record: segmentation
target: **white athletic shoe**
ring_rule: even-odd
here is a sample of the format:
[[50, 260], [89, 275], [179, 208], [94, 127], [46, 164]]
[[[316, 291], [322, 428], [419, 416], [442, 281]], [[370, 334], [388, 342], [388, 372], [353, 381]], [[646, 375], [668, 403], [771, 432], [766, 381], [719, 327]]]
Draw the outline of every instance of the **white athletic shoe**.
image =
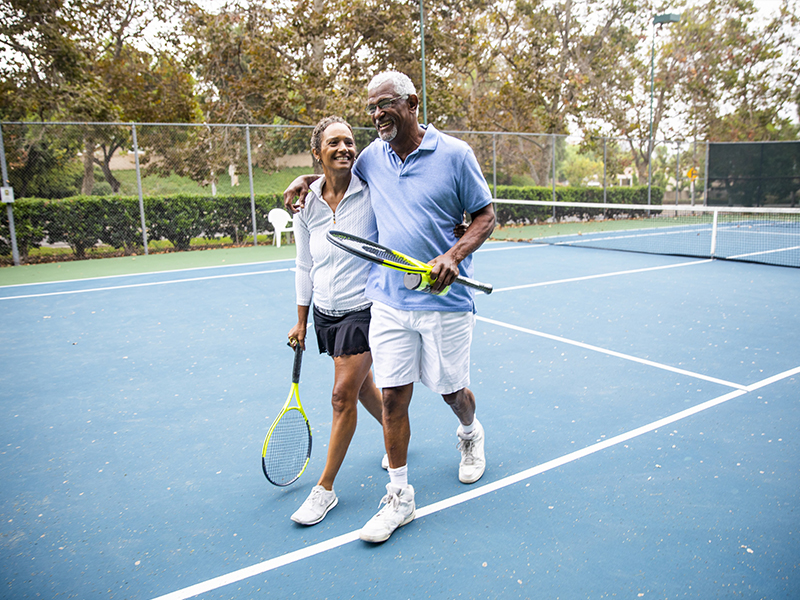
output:
[[459, 480], [463, 483], [469, 484], [478, 481], [484, 473], [485, 469], [485, 461], [484, 444], [485, 438], [484, 429], [476, 418], [474, 422], [474, 428], [471, 437], [465, 437], [460, 426], [457, 431], [459, 442], [457, 447], [460, 451], [462, 456], [459, 467]]
[[291, 520], [302, 525], [313, 525], [322, 521], [328, 512], [338, 504], [338, 498], [333, 490], [327, 491], [321, 484], [313, 487], [310, 494], [298, 510], [291, 516]]
[[415, 516], [414, 489], [411, 485], [401, 488], [390, 483], [386, 485], [387, 493], [381, 500], [381, 505], [384, 505], [374, 517], [367, 522], [360, 532], [360, 539], [367, 542], [378, 543], [386, 541], [396, 529], [412, 521]]
[[384, 455], [381, 462], [381, 466], [384, 470], [388, 470], [389, 468], [389, 463], [388, 454], [384, 454]]

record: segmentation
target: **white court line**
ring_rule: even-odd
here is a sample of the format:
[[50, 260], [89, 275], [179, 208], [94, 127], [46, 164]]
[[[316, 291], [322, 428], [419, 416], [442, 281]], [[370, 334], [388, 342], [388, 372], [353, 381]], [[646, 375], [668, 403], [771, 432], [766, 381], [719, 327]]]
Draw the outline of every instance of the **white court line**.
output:
[[204, 281], [209, 280], [260, 275], [291, 271], [292, 269], [288, 268], [265, 271], [210, 276], [142, 283], [103, 287], [80, 290], [71, 290], [55, 292], [3, 297], [0, 297], [0, 301], [64, 295], [81, 294], [86, 293], [154, 286], [188, 282]]
[[129, 277], [145, 276], [174, 273], [216, 269], [246, 267], [289, 261], [294, 261], [294, 259], [279, 259], [268, 261], [260, 261], [249, 263], [240, 263], [225, 265], [215, 265], [175, 269], [171, 269], [160, 271], [145, 271], [137, 273], [130, 273], [73, 279], [54, 280], [38, 282], [15, 284], [0, 286], [0, 290], [22, 287], [30, 287], [57, 284], [114, 279]]
[[679, 374], [742, 390], [746, 389], [746, 386], [675, 367], [607, 349], [530, 329], [484, 317], [476, 316], [477, 320], [540, 337], [567, 344], [649, 366]]
[[547, 244], [520, 243], [506, 240], [493, 240], [487, 244], [511, 244], [498, 248], [488, 248], [484, 246], [479, 249], [475, 253], [493, 252], [511, 250], [534, 249], [539, 249], [546, 248]]
[[[504, 478], [416, 510], [416, 519], [422, 518], [491, 493], [527, 479], [554, 469], [669, 425], [749, 393], [800, 373], [800, 366], [739, 389], [635, 429]], [[184, 600], [302, 560], [348, 544], [358, 539], [358, 531], [353, 531], [334, 538], [182, 589], [158, 597], [153, 600]]]
[[731, 256], [725, 258], [734, 259], [738, 259], [750, 257], [770, 254], [791, 251], [800, 249], [800, 246], [796, 246], [792, 247], [782, 248], [777, 249], [761, 251], [745, 254]]
[[518, 290], [566, 283], [582, 281], [600, 278], [640, 273], [680, 267], [691, 266], [712, 262], [712, 258], [700, 260], [638, 269], [600, 274], [557, 280], [534, 283], [495, 289], [493, 293]]
[[[612, 241], [628, 239], [666, 236], [669, 235], [684, 235], [688, 233], [696, 234], [709, 232], [713, 231], [709, 228], [692, 228], [688, 229], [678, 227], [678, 230], [670, 230], [673, 228], [660, 228], [656, 230], [641, 229], [646, 233], [619, 235], [607, 235], [604, 237], [592, 237], [593, 235], [598, 236], [601, 234], [590, 234], [581, 235], [582, 239], [554, 243], [554, 245], [567, 245], [589, 243], [593, 243], [599, 241]], [[566, 234], [558, 237], [566, 238], [571, 237], [576, 237], [575, 234]]]

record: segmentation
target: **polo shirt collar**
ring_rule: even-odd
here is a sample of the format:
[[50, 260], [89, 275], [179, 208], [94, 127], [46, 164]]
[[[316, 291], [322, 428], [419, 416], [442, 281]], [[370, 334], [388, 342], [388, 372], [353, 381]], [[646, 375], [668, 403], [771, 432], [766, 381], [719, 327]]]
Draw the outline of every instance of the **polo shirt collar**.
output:
[[[410, 156], [418, 152], [426, 151], [433, 152], [437, 146], [441, 133], [431, 124], [426, 125], [420, 125], [425, 131], [423, 138], [420, 144], [409, 156]], [[397, 156], [391, 146], [390, 142], [382, 142], [387, 152], [392, 155]]]
[[424, 137], [417, 150], [422, 151], [432, 151], [436, 148], [440, 135], [439, 131], [431, 124], [421, 126], [425, 129]]

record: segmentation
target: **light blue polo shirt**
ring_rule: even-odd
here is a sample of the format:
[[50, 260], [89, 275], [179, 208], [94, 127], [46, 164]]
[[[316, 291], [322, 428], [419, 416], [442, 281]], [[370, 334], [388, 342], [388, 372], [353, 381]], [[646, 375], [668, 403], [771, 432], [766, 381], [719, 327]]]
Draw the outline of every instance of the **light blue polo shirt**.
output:
[[[429, 124], [419, 147], [402, 162], [387, 142], [377, 139], [362, 151], [354, 167], [355, 173], [369, 184], [373, 209], [377, 222], [379, 243], [425, 262], [448, 251], [456, 242], [453, 228], [462, 221], [464, 213], [474, 213], [492, 202], [491, 194], [472, 150], [465, 142], [440, 132]], [[444, 297], [405, 289], [403, 282], [403, 273], [374, 265], [367, 281], [366, 297], [402, 310], [428, 310], [462, 312], [474, 312], [473, 290], [455, 283]], [[468, 256], [460, 265], [461, 275], [473, 277], [472, 257]]]

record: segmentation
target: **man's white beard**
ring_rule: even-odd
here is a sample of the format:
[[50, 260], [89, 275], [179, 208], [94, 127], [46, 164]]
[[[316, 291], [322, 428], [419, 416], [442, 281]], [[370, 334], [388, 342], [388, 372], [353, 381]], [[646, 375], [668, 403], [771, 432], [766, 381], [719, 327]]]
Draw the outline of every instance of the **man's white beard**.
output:
[[380, 130], [379, 135], [382, 140], [386, 142], [391, 142], [396, 136], [398, 132], [397, 126], [393, 124], [391, 129], [387, 131], [388, 130]]

